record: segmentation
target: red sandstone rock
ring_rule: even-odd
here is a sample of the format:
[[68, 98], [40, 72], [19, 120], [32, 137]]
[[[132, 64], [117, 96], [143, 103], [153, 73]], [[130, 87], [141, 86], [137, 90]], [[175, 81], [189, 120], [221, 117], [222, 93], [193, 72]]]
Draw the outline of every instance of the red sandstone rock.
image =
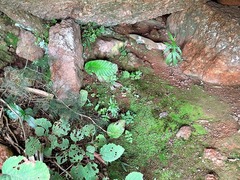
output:
[[21, 10], [26, 12], [37, 17], [50, 20], [55, 19], [61, 19], [72, 18], [80, 21], [85, 23], [90, 22], [96, 22], [100, 24], [110, 25], [110, 26], [123, 23], [128, 23], [133, 24], [133, 23], [158, 17], [163, 15], [168, 14], [182, 10], [188, 8], [191, 4], [194, 5], [194, 2], [191, 0], [178, 1], [166, 0], [145, 0], [141, 1], [131, 0], [118, 1], [114, 0], [93, 0], [89, 1], [83, 0], [59, 0], [55, 1], [51, 0], [31, 1], [7, 0], [0, 0], [0, 10], [6, 14], [8, 14], [8, 11], [14, 11], [11, 9]]
[[17, 47], [16, 51], [17, 55], [25, 59], [32, 61], [39, 59], [44, 56], [44, 50], [40, 48], [40, 47], [35, 44], [36, 42], [36, 38], [31, 32], [23, 30], [20, 31], [20, 36]]
[[216, 175], [212, 174], [208, 174], [205, 176], [205, 180], [218, 180], [218, 177]]
[[64, 20], [59, 24], [54, 25], [56, 26], [51, 27], [49, 34], [49, 55], [51, 62], [50, 68], [52, 77], [51, 78], [53, 82], [53, 88], [57, 95], [57, 98], [62, 99], [68, 98], [71, 94], [76, 95], [78, 94], [82, 84], [82, 71], [84, 62], [82, 56], [82, 47], [81, 42], [80, 29], [79, 25], [72, 20]]
[[217, 0], [218, 2], [224, 5], [238, 6], [240, 6], [240, 1], [238, 0]]
[[11, 156], [13, 155], [13, 153], [7, 146], [0, 144], [0, 169], [2, 169], [2, 166], [5, 161]]
[[182, 48], [184, 60], [181, 67], [184, 73], [188, 75], [197, 77], [206, 82], [225, 85], [240, 85], [240, 33], [240, 12], [238, 7], [231, 7], [221, 5], [213, 2], [210, 2], [205, 4], [197, 4], [189, 9], [187, 10], [172, 14], [168, 19], [168, 24], [171, 30], [177, 37], [177, 41]]
[[224, 161], [228, 159], [215, 149], [211, 148], [206, 148], [204, 151], [203, 157], [206, 159], [207, 159], [211, 160], [214, 164], [214, 165], [218, 166], [222, 166], [224, 165]]
[[184, 140], [188, 140], [190, 138], [192, 131], [190, 126], [182, 126], [179, 130], [176, 135], [177, 138], [183, 138]]
[[208, 128], [210, 129], [210, 132], [211, 136], [218, 138], [224, 138], [229, 137], [235, 134], [237, 134], [240, 127], [238, 123], [236, 121], [232, 120], [223, 120], [225, 121], [215, 122], [210, 124]]

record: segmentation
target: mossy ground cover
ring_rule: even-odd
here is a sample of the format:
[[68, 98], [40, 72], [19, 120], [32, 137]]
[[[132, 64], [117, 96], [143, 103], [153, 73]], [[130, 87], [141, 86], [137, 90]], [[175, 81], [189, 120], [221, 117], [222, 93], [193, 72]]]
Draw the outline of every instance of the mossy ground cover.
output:
[[[131, 87], [131, 93], [128, 97], [130, 100], [130, 110], [137, 113], [133, 124], [126, 128], [131, 131], [133, 135], [133, 144], [127, 143], [123, 136], [118, 142], [125, 147], [126, 150], [124, 156], [118, 161], [111, 164], [108, 169], [111, 179], [123, 179], [128, 172], [135, 171], [141, 171], [146, 179], [168, 180], [193, 178], [194, 179], [203, 179], [205, 175], [209, 172], [202, 161], [202, 155], [204, 147], [208, 146], [204, 142], [204, 136], [207, 132], [197, 121], [200, 119], [205, 119], [214, 118], [206, 114], [204, 109], [205, 103], [209, 97], [207, 96], [204, 97], [204, 102], [199, 102], [199, 98], [203, 97], [203, 94], [199, 88], [193, 87], [189, 90], [180, 90], [173, 87], [153, 76], [147, 75], [142, 79], [132, 82], [123, 82], [123, 85], [127, 87]], [[182, 125], [190, 125], [193, 129], [193, 133], [189, 140], [176, 139], [176, 133]], [[168, 115], [160, 119], [159, 114], [165, 111]], [[190, 96], [194, 96], [193, 100]]]

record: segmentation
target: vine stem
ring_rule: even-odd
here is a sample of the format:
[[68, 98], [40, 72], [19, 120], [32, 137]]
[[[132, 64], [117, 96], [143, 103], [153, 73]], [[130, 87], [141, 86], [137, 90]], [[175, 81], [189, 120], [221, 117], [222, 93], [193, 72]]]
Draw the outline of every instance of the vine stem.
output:
[[54, 164], [58, 166], [58, 168], [59, 168], [65, 173], [72, 179], [73, 179], [70, 173], [67, 171], [62, 167], [55, 161], [52, 162], [56, 163]]
[[82, 114], [79, 113], [73, 110], [69, 107], [68, 108], [67, 104], [66, 104], [61, 100], [57, 100], [59, 101], [68, 109], [74, 113], [80, 116], [81, 117], [87, 118], [89, 120], [96, 126], [104, 132], [107, 133], [107, 131], [100, 126], [90, 117], [86, 115]]
[[0, 97], [0, 101], [8, 107], [18, 118], [23, 132], [23, 137], [25, 142], [26, 140], [26, 136], [23, 124], [23, 119], [19, 116], [17, 112], [10, 107], [8, 103], [7, 103], [1, 98]]

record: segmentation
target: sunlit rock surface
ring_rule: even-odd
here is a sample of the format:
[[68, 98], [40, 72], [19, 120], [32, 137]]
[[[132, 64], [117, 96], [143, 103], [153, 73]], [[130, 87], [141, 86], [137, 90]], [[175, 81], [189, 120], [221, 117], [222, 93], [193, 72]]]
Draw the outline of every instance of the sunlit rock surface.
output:
[[172, 14], [168, 20], [168, 24], [172, 32], [177, 35], [177, 39], [183, 50], [183, 55], [184, 61], [182, 65], [182, 68], [185, 74], [197, 77], [206, 82], [225, 85], [240, 85], [240, 12], [238, 7], [228, 7], [212, 2], [205, 4], [201, 4], [185, 11]]
[[82, 56], [82, 49], [80, 33], [80, 29], [79, 25], [72, 20], [64, 20], [59, 24], [54, 25], [56, 26], [51, 27], [49, 34], [49, 55], [51, 63], [50, 67], [52, 76], [51, 78], [53, 82], [53, 88], [57, 96], [57, 98], [62, 99], [68, 98], [72, 94], [78, 94], [82, 84], [82, 75], [81, 71], [83, 67], [84, 62]]

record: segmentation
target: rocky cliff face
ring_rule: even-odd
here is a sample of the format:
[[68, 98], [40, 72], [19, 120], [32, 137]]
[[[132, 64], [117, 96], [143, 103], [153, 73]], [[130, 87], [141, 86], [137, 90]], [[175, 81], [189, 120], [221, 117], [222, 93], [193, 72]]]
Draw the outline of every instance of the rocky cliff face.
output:
[[198, 77], [204, 81], [217, 84], [232, 85], [240, 84], [240, 14], [239, 7], [233, 7], [223, 6], [212, 2], [205, 4], [201, 4], [196, 7], [191, 7], [190, 9], [172, 14], [168, 20], [169, 29], [177, 35], [177, 39], [183, 50], [183, 55], [184, 61], [182, 65], [182, 68], [185, 74]]
[[149, 19], [155, 18], [159, 16], [176, 12], [185, 9], [193, 3], [191, 0], [180, 1], [164, 0], [122, 0], [118, 1], [114, 0], [90, 0], [92, 1], [84, 0], [50, 0], [40, 0], [42, 1], [34, 0], [27, 1], [19, 0], [0, 0], [0, 11], [7, 13], [14, 10], [18, 7], [17, 9], [31, 14], [42, 19], [61, 19], [72, 18], [79, 21], [84, 22], [96, 22], [99, 24], [110, 26], [122, 23], [133, 23]]

